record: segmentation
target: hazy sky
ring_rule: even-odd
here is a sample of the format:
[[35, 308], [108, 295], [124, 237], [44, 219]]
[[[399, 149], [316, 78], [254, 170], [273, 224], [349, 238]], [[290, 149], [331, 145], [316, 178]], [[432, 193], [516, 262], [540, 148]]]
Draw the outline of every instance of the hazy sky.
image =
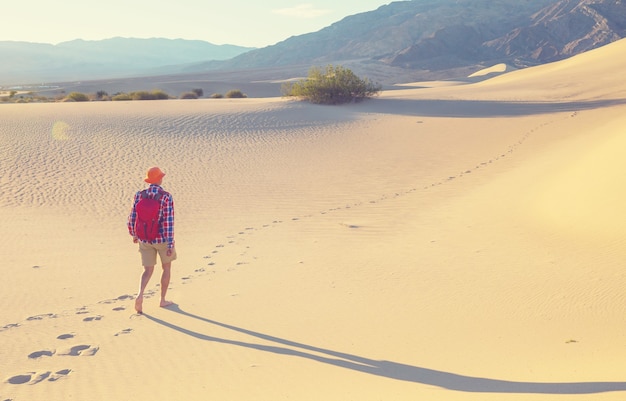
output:
[[347, 16], [375, 9], [384, 4], [389, 4], [392, 0], [308, 0], [300, 1], [278, 0], [0, 0], [2, 15], [0, 19], [0, 41], [23, 41], [55, 44], [74, 39], [99, 40], [118, 36], [140, 38], [160, 37], [174, 39], [180, 38], [202, 40], [217, 44], [231, 44], [243, 46], [262, 47], [274, 44], [291, 36], [317, 31]]

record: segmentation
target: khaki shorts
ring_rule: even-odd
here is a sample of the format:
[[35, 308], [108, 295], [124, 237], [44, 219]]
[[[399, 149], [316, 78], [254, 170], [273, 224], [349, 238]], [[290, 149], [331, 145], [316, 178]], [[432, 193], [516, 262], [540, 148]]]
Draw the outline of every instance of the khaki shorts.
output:
[[172, 252], [170, 256], [167, 255], [167, 243], [162, 243], [152, 244], [141, 242], [139, 242], [139, 251], [141, 255], [142, 263], [143, 266], [155, 266], [157, 261], [157, 254], [159, 255], [162, 264], [169, 263], [176, 260], [177, 256], [175, 248], [171, 248]]

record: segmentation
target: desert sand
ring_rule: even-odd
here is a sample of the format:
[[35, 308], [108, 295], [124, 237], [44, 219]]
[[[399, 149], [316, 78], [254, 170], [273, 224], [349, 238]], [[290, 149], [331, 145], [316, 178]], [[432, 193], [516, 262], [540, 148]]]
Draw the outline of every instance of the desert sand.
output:
[[[626, 395], [626, 269], [626, 196], [625, 173], [626, 119], [625, 40], [568, 60], [509, 73], [478, 83], [393, 90], [366, 102], [335, 107], [319, 106], [280, 98], [0, 105], [0, 218], [2, 230], [0, 297], [0, 400], [359, 400], [623, 400]], [[177, 258], [168, 295], [175, 307], [158, 308], [158, 274], [152, 278], [142, 316], [134, 313], [133, 302], [142, 269], [137, 248], [125, 229], [133, 193], [143, 187], [144, 171], [156, 164], [167, 173], [163, 185], [175, 197]]]

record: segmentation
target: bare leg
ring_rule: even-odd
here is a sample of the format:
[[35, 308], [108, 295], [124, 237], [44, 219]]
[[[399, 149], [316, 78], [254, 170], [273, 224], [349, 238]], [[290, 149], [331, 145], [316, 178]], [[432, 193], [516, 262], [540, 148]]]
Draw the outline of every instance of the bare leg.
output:
[[145, 289], [152, 275], [154, 270], [154, 266], [144, 266], [144, 271], [141, 277], [140, 285], [140, 289], [135, 301], [135, 309], [138, 313], [142, 313], [142, 309], [143, 297]]
[[161, 295], [160, 306], [165, 307], [169, 306], [173, 304], [173, 302], [166, 300], [166, 294], [169, 286], [171, 274], [171, 262], [162, 264], [163, 269], [161, 279]]

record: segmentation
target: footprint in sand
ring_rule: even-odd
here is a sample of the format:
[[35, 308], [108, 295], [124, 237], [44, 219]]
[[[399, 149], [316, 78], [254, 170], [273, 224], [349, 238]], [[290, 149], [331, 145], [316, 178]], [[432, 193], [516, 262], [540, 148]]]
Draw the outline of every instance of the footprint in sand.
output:
[[94, 356], [98, 351], [100, 347], [96, 347], [89, 345], [77, 345], [68, 349], [58, 352], [57, 355], [64, 356]]
[[56, 314], [52, 313], [47, 313], [49, 314], [44, 314], [32, 316], [27, 318], [26, 320], [28, 321], [41, 320], [48, 318], [52, 319], [58, 317]]
[[25, 374], [13, 376], [6, 380], [6, 383], [17, 385], [24, 384], [28, 384], [33, 385], [41, 382], [45, 380], [52, 382], [56, 381], [63, 378], [67, 376], [71, 373], [71, 369], [64, 369], [54, 372], [50, 371], [42, 372], [29, 372]]
[[40, 350], [42, 351], [37, 351], [33, 352], [30, 354], [28, 356], [29, 359], [37, 359], [46, 356], [50, 357], [54, 355], [56, 351], [52, 350]]
[[58, 336], [57, 335], [57, 339], [63, 340], [70, 339], [75, 337], [75, 335], [71, 333], [65, 333], [67, 334], [62, 334]]
[[105, 300], [98, 302], [101, 304], [110, 304], [115, 303], [119, 301], [129, 300], [135, 298], [131, 295], [127, 294], [119, 296], [117, 298]]
[[84, 318], [83, 321], [88, 322], [94, 321], [98, 321], [102, 319], [103, 316], [99, 315], [95, 315], [97, 316], [92, 316]]
[[132, 331], [132, 329], [130, 328], [126, 328], [128, 329], [124, 329], [114, 335], [114, 336], [118, 336], [126, 334], [130, 334]]
[[71, 371], [71, 369], [63, 369], [56, 372], [48, 378], [48, 381], [56, 381], [62, 378], [68, 376]]
[[31, 381], [32, 377], [35, 373], [36, 372], [32, 372], [22, 375], [17, 375], [10, 378], [6, 380], [7, 383], [12, 384], [25, 384]]
[[17, 323], [12, 323], [14, 324], [8, 324], [4, 326], [0, 327], [0, 332], [11, 329], [11, 328], [15, 328], [21, 326]]
[[[58, 352], [58, 355], [63, 356], [91, 356], [95, 355], [98, 351], [100, 347], [93, 347], [90, 345], [77, 345], [68, 349]], [[35, 351], [28, 355], [28, 359], [36, 359], [44, 357], [51, 357], [57, 353], [56, 350], [41, 350], [39, 351]], [[69, 336], [73, 337], [73, 335], [61, 335], [64, 336]], [[56, 338], [60, 338], [60, 336]]]

